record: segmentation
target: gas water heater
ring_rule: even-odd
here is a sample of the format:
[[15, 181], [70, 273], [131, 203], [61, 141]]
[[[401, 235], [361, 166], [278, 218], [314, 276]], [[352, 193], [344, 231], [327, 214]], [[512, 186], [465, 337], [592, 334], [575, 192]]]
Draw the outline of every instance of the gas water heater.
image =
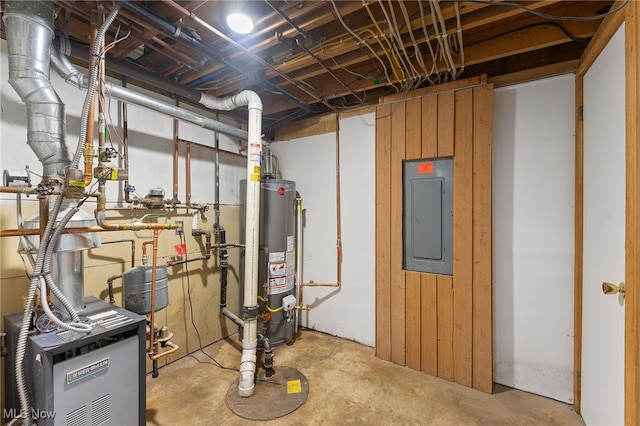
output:
[[[258, 332], [269, 339], [272, 346], [289, 342], [293, 337], [296, 299], [295, 266], [296, 239], [295, 229], [295, 203], [296, 197], [295, 182], [291, 181], [263, 177], [261, 181], [259, 239], [260, 243], [258, 296], [260, 308], [258, 322]], [[245, 243], [245, 231], [244, 227], [245, 207], [242, 203], [240, 212], [241, 224], [241, 242]], [[244, 283], [244, 250], [241, 254], [240, 278], [241, 300]], [[245, 200], [246, 188], [246, 179], [241, 184], [241, 200]]]

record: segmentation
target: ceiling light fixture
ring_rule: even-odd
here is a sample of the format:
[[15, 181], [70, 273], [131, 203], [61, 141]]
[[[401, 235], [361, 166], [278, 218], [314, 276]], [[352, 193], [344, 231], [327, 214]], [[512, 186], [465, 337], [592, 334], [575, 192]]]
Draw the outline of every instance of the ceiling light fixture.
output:
[[251, 19], [247, 16], [243, 14], [239, 13], [232, 13], [227, 16], [226, 22], [228, 26], [235, 32], [241, 34], [246, 34], [250, 33], [253, 29], [253, 23]]

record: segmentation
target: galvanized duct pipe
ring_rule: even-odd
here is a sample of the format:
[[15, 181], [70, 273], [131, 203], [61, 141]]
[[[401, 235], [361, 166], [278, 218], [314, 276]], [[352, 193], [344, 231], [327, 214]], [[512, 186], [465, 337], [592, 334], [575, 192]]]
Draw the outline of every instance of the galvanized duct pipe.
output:
[[61, 181], [71, 161], [65, 142], [65, 120], [64, 105], [55, 91], [49, 79], [49, 61], [51, 44], [53, 37], [54, 4], [50, 2], [42, 2], [6, 1], [3, 20], [6, 28], [8, 50], [9, 82], [27, 107], [27, 142], [43, 166], [43, 176], [45, 180]]
[[[106, 91], [112, 95], [116, 99], [153, 110], [181, 120], [195, 124], [209, 130], [217, 131], [232, 137], [247, 140], [248, 137], [247, 132], [229, 125], [214, 120], [188, 110], [171, 105], [153, 98], [110, 83], [106, 83]], [[81, 89], [86, 89], [88, 84], [88, 77], [80, 72], [75, 67], [65, 56], [60, 53], [58, 49], [53, 48], [51, 53], [51, 65], [65, 81]]]

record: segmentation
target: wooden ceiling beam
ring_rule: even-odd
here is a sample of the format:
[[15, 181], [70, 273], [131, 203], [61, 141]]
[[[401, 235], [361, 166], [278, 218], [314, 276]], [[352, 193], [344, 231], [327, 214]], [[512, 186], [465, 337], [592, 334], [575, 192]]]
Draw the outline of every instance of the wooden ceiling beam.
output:
[[[467, 31], [506, 19], [520, 16], [526, 14], [525, 10], [519, 8], [502, 6], [492, 6], [480, 5], [483, 7], [468, 7], [463, 9], [466, 13], [461, 17], [463, 30], [463, 34]], [[368, 50], [360, 47], [355, 43], [336, 43], [315, 53], [322, 60], [326, 60], [325, 64], [333, 70], [339, 69], [333, 62], [329, 62], [330, 58], [335, 58], [337, 63], [342, 67], [349, 67], [364, 61], [369, 61]], [[304, 55], [299, 56], [277, 68], [294, 78], [301, 81], [313, 78], [326, 72], [323, 67], [317, 64], [314, 59]], [[545, 8], [557, 4], [559, 0], [534, 2], [526, 6], [535, 10]], [[384, 57], [384, 53], [372, 36], [368, 35], [362, 38], [366, 38], [378, 56]], [[225, 89], [225, 94], [232, 93], [240, 89], [244, 83], [239, 81]], [[444, 18], [450, 17], [447, 28], [452, 28], [455, 23], [455, 13], [450, 9]], [[410, 48], [414, 43], [405, 31], [403, 42], [405, 48]], [[274, 72], [267, 70], [265, 74], [265, 79], [278, 78]], [[426, 43], [421, 29], [416, 39], [419, 44]], [[435, 44], [435, 36], [431, 33], [430, 42]], [[431, 18], [429, 13], [428, 21], [430, 25]]]
[[[532, 52], [549, 47], [571, 42], [572, 40], [559, 30], [555, 31], [549, 31], [543, 27], [533, 27], [520, 31], [517, 37], [508, 36], [475, 44], [465, 49], [465, 64], [469, 66], [502, 58], [521, 53]], [[597, 23], [588, 23], [584, 26], [579, 23], [567, 23], [567, 27], [571, 29], [574, 34], [582, 38], [591, 37], [597, 27]], [[266, 113], [274, 113], [291, 108], [290, 104], [273, 97], [268, 93], [263, 94], [270, 99], [264, 102]], [[327, 80], [320, 79], [307, 81], [319, 93], [330, 93], [335, 85]], [[364, 86], [351, 85], [352, 90], [370, 90], [378, 86], [371, 81], [367, 81]], [[344, 90], [335, 90], [335, 97], [348, 95], [350, 91]], [[447, 70], [443, 64], [438, 67], [441, 71]], [[310, 102], [311, 101], [301, 96], [302, 101]]]

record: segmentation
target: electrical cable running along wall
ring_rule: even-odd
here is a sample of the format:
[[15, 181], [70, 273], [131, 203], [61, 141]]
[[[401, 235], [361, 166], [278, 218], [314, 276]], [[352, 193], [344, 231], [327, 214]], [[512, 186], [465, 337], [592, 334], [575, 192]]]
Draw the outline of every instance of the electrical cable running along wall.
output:
[[[383, 99], [376, 112], [376, 354], [383, 359], [488, 392], [492, 391], [492, 358], [491, 189], [492, 85], [484, 84], [481, 77], [439, 86], [432, 94], [416, 98], [394, 95]], [[402, 219], [403, 215], [402, 165], [404, 161], [439, 157], [454, 157], [453, 190], [454, 219], [453, 228], [453, 276], [447, 276], [405, 271], [403, 265]]]

